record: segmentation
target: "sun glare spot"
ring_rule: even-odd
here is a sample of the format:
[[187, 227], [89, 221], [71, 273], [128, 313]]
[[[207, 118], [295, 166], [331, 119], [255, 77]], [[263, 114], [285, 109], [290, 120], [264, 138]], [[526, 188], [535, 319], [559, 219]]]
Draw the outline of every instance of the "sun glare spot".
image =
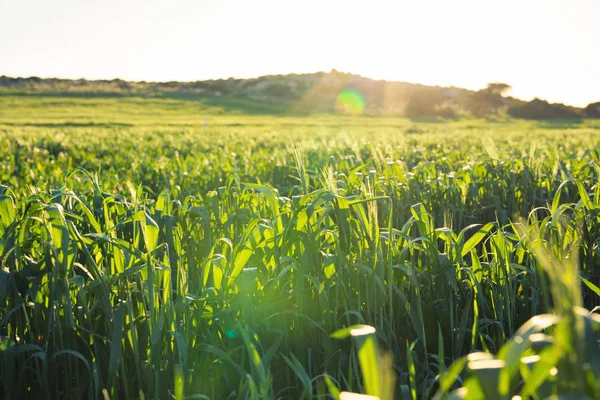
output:
[[227, 329], [225, 334], [226, 334], [227, 337], [231, 339], [235, 339], [237, 336], [237, 335], [233, 330], [229, 329]]
[[352, 115], [359, 115], [363, 112], [365, 107], [365, 103], [363, 95], [359, 91], [352, 89], [345, 89], [337, 96], [336, 103], [335, 107], [337, 111]]
[[354, 337], [367, 335], [374, 334], [376, 331], [374, 327], [366, 325], [360, 325], [350, 330], [350, 332], [351, 336], [355, 336]]

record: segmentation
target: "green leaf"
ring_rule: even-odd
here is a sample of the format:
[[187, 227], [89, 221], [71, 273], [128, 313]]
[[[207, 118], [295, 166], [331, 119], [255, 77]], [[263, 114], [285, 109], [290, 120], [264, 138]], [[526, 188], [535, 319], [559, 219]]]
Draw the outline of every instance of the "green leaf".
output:
[[600, 297], [600, 288], [597, 288], [599, 287], [593, 284], [593, 283], [581, 276], [580, 277], [580, 278], [586, 286], [590, 289], [597, 295]]
[[375, 336], [371, 334], [369, 334], [360, 347], [358, 351], [358, 355], [366, 391], [366, 394], [378, 397], [381, 396], [381, 392], [379, 376], [377, 347]]
[[465, 257], [470, 251], [478, 245], [485, 236], [489, 234], [492, 229], [495, 225], [494, 223], [488, 223], [479, 230], [479, 231], [469, 238], [464, 245], [461, 250], [461, 257]]

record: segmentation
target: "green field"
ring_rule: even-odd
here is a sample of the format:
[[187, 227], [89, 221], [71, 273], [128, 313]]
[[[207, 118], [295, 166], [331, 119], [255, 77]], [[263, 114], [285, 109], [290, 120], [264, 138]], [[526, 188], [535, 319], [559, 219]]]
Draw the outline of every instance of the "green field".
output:
[[145, 98], [6, 96], [0, 99], [0, 398], [71, 399], [246, 399], [351, 398], [335, 390], [372, 394], [382, 399], [443, 397], [503, 399], [520, 394], [524, 398], [545, 398], [552, 394], [600, 398], [600, 317], [588, 312], [600, 303], [600, 131], [591, 129], [589, 121], [525, 122], [504, 118], [443, 121], [325, 115], [301, 116], [269, 115], [268, 110], [238, 101]]

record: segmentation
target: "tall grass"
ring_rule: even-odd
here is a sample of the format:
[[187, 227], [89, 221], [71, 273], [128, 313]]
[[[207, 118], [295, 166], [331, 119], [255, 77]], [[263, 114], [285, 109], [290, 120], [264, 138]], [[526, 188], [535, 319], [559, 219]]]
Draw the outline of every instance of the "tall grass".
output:
[[0, 394], [5, 398], [217, 399], [224, 398], [305, 398], [349, 396], [352, 391], [380, 397], [427, 398], [465, 386], [460, 393], [515, 393], [542, 398], [545, 389], [598, 396], [594, 315], [584, 317], [582, 307], [593, 308], [597, 303], [600, 190], [598, 184], [598, 151], [585, 146], [582, 135], [563, 140], [538, 131], [531, 139], [543, 144], [532, 147], [519, 132], [483, 144], [465, 130], [459, 136], [385, 134], [385, 128], [342, 132], [329, 126], [330, 136], [315, 129], [302, 137], [248, 128], [244, 137], [226, 129], [210, 132], [162, 130], [74, 129], [58, 139], [42, 129], [10, 128], [0, 138], [7, 150], [0, 196]]

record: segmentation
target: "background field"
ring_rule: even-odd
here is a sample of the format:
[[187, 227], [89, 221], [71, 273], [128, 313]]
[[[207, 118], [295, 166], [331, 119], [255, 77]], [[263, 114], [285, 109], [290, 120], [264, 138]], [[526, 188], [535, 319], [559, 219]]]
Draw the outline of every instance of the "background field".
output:
[[[311, 153], [308, 168], [317, 174], [333, 155], [332, 164], [340, 157], [359, 157], [354, 162], [356, 167], [365, 160], [365, 168], [391, 161], [404, 161], [409, 169], [421, 161], [437, 161], [439, 152], [452, 153], [462, 161], [476, 159], [480, 152], [495, 146], [505, 155], [538, 153], [552, 157], [567, 144], [571, 151], [595, 149], [598, 136], [591, 127], [593, 120], [520, 121], [498, 116], [486, 119], [446, 120], [434, 117], [417, 119], [368, 117], [347, 117], [329, 114], [319, 114], [308, 117], [273, 115], [272, 109], [265, 108], [262, 114], [247, 104], [240, 104], [237, 99], [201, 100], [183, 100], [127, 97], [123, 98], [94, 98], [26, 96], [0, 96], [0, 125], [9, 163], [2, 163], [5, 170], [2, 180], [23, 188], [26, 178], [18, 171], [27, 171], [30, 176], [39, 168], [52, 170], [36, 178], [40, 184], [49, 182], [61, 184], [67, 172], [79, 166], [100, 174], [104, 185], [117, 185], [127, 179], [152, 189], [154, 194], [169, 188], [166, 181], [155, 186], [145, 174], [152, 173], [154, 179], [166, 179], [170, 174], [187, 172], [185, 180], [195, 179], [192, 191], [216, 189], [233, 170], [247, 180], [265, 179], [266, 175], [281, 167], [296, 168], [290, 147], [295, 144]], [[155, 167], [168, 161], [186, 164], [184, 169], [169, 167], [159, 171]], [[285, 175], [286, 191], [296, 180]], [[274, 186], [280, 188], [284, 182], [268, 180]], [[14, 158], [22, 155], [19, 165], [15, 167]], [[218, 176], [206, 174], [205, 167]], [[186, 188], [184, 180], [176, 184]], [[177, 153], [177, 160], [167, 159]], [[258, 173], [257, 168], [263, 168], [263, 174]]]
[[[462, 120], [349, 117], [321, 114], [308, 117], [275, 115], [236, 100], [209, 101], [148, 98], [92, 98], [0, 95], [0, 223], [2, 267], [0, 274], [0, 346], [5, 366], [0, 373], [0, 393], [6, 398], [96, 398], [104, 392], [111, 398], [182, 398], [196, 394], [214, 398], [311, 398], [325, 392], [324, 373], [342, 389], [369, 392], [354, 341], [332, 339], [330, 333], [353, 324], [372, 325], [381, 349], [390, 353], [396, 393], [409, 397], [432, 397], [450, 362], [479, 349], [496, 353], [528, 318], [557, 308], [548, 280], [556, 279], [537, 262], [527, 229], [536, 229], [552, 254], [579, 261], [580, 273], [591, 284], [583, 287], [583, 304], [572, 292], [571, 305], [597, 306], [598, 297], [593, 288], [599, 283], [600, 134], [589, 125], [595, 121], [517, 121], [501, 117]], [[566, 386], [592, 397], [600, 392], [593, 378], [600, 375], [600, 366], [591, 363], [592, 374], [565, 378]]]

